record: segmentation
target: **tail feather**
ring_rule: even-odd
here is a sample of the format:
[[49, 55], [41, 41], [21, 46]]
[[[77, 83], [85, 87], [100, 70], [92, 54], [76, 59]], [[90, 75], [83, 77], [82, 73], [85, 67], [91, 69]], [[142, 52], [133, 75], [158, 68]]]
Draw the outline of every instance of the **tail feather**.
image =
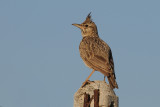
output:
[[110, 85], [110, 86], [112, 89], [117, 88], [118, 90], [118, 85], [115, 79], [115, 75], [112, 73], [111, 73], [107, 76], [108, 80], [108, 81]]

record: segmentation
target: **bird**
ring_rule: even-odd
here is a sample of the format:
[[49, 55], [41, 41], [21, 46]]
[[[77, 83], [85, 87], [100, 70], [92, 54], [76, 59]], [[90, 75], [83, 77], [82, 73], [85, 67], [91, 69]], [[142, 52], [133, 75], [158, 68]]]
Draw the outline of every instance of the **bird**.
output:
[[85, 85], [91, 76], [95, 71], [97, 71], [101, 72], [104, 76], [104, 80], [105, 82], [105, 77], [107, 76], [109, 84], [111, 89], [117, 88], [118, 90], [118, 85], [116, 81], [116, 78], [114, 68], [114, 63], [112, 55], [112, 52], [108, 44], [101, 39], [98, 34], [97, 26], [96, 25], [93, 21], [91, 17], [91, 11], [87, 16], [85, 21], [84, 22], [80, 24], [75, 24], [77, 23], [71, 24], [81, 29], [82, 39], [79, 46], [80, 57], [81, 57], [85, 65], [93, 70], [82, 85], [83, 86]]

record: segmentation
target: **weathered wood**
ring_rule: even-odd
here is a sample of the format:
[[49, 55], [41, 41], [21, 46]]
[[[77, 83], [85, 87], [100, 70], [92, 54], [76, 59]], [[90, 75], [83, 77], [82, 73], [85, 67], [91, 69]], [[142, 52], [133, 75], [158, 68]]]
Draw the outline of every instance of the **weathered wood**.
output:
[[86, 93], [84, 93], [84, 106], [82, 107], [91, 107], [89, 105], [90, 99], [90, 95]]
[[95, 89], [94, 92], [94, 107], [99, 107], [99, 89]]
[[111, 102], [110, 106], [109, 104], [108, 107], [114, 107], [114, 102]]
[[[88, 84], [83, 87], [79, 88], [79, 89], [74, 95], [74, 107], [84, 107], [85, 97], [84, 99], [85, 93], [89, 95], [90, 95], [90, 99], [89, 102], [87, 102], [89, 105], [86, 106], [89, 107], [90, 104], [90, 106], [91, 107], [118, 107], [118, 98], [115, 94], [114, 92], [106, 82], [102, 81], [95, 81], [91, 82], [91, 80]], [[95, 90], [99, 90], [99, 92], [97, 91]]]

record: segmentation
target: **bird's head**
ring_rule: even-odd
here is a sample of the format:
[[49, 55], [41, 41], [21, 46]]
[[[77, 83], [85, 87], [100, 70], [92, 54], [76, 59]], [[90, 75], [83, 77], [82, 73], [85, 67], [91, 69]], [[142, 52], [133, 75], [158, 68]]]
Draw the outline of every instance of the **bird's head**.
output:
[[98, 36], [98, 33], [96, 25], [92, 20], [91, 17], [91, 13], [89, 13], [88, 16], [87, 16], [85, 21], [81, 24], [71, 24], [81, 29], [81, 32], [83, 37], [90, 36], [94, 36], [94, 37]]

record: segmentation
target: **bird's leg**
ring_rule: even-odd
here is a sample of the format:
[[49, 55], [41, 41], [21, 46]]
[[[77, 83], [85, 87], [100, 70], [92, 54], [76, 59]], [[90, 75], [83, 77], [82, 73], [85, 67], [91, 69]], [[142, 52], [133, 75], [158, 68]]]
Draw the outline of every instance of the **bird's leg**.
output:
[[93, 70], [90, 75], [89, 75], [85, 81], [84, 83], [83, 81], [82, 87], [85, 85], [91, 76], [95, 71], [94, 68]]

